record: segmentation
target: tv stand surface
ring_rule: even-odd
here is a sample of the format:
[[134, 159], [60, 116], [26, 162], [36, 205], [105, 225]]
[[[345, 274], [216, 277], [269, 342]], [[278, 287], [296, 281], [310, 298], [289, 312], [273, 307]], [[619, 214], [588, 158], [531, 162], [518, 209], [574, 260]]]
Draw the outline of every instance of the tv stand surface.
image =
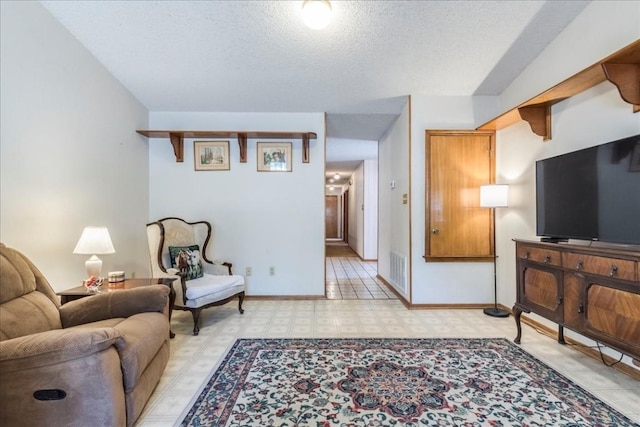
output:
[[624, 249], [595, 247], [579, 245], [516, 240], [517, 299], [513, 309], [518, 334], [514, 341], [519, 344], [521, 340], [521, 314], [532, 312], [558, 324], [558, 341], [564, 344], [564, 327], [568, 328], [587, 337], [602, 343], [635, 359], [640, 360], [640, 262], [640, 251]]
[[540, 241], [542, 242], [549, 243], [567, 243], [568, 241], [568, 239], [567, 238], [547, 237], [541, 237]]

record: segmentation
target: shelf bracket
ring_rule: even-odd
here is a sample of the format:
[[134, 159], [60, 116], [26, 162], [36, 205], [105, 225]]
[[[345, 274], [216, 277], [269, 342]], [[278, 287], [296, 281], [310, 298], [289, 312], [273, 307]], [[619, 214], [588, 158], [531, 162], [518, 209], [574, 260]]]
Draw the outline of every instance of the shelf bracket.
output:
[[160, 138], [164, 139], [169, 138], [177, 162], [184, 162], [184, 138], [237, 138], [239, 149], [239, 159], [240, 163], [247, 163], [247, 141], [249, 138], [254, 139], [266, 139], [270, 140], [279, 139], [302, 139], [303, 150], [302, 151], [302, 159], [303, 163], [309, 163], [309, 139], [317, 139], [317, 134], [313, 132], [302, 132], [238, 131], [218, 131], [214, 130], [206, 131], [176, 130], [136, 130], [137, 133], [148, 138]]
[[543, 138], [543, 141], [547, 141], [551, 140], [551, 104], [542, 104], [538, 105], [525, 106], [517, 109], [522, 119], [528, 122], [533, 132]]
[[303, 133], [302, 136], [302, 162], [304, 163], [308, 163], [310, 162], [309, 155], [309, 134], [307, 133]]
[[239, 146], [239, 159], [240, 163], [246, 163], [247, 161], [247, 135], [243, 133], [238, 133], [237, 138]]
[[622, 99], [634, 106], [634, 112], [640, 111], [640, 64], [636, 63], [601, 63], [606, 79], [616, 86]]
[[174, 154], [176, 158], [176, 162], [184, 162], [184, 137], [182, 133], [171, 133], [169, 134], [171, 145], [173, 146]]

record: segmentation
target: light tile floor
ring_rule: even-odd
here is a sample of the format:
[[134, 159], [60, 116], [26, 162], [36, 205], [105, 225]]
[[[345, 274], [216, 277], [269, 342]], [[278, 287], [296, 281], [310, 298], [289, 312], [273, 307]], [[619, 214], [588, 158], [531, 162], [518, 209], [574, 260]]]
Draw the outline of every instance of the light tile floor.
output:
[[363, 261], [357, 257], [326, 257], [326, 290], [328, 299], [397, 299], [397, 297], [382, 281], [377, 278], [377, 261]]
[[[171, 341], [171, 356], [167, 367], [137, 425], [147, 427], [171, 426], [180, 422], [212, 372], [236, 338], [293, 337], [303, 338], [326, 337], [447, 337], [454, 338], [477, 337], [503, 337], [512, 339], [516, 334], [513, 318], [492, 318], [483, 314], [481, 310], [407, 310], [399, 300], [314, 300], [310, 301], [250, 300], [245, 302], [245, 315], [237, 313], [237, 300], [223, 306], [204, 310], [200, 336], [191, 336], [192, 322], [189, 312], [174, 312], [172, 327], [177, 336]], [[640, 424], [640, 382], [584, 355], [571, 347], [558, 344], [554, 339], [538, 333], [527, 325], [523, 325], [522, 348]]]

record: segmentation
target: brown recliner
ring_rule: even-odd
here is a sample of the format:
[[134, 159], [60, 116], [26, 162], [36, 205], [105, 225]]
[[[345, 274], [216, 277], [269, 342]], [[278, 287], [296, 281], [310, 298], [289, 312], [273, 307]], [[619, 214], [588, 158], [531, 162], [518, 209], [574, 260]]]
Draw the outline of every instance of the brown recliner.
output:
[[50, 285], [37, 268], [23, 254], [0, 243], [0, 425], [7, 426], [27, 425], [38, 426], [131, 426], [136, 421], [162, 375], [169, 358], [168, 286], [157, 285], [96, 295], [71, 302], [62, 306]]

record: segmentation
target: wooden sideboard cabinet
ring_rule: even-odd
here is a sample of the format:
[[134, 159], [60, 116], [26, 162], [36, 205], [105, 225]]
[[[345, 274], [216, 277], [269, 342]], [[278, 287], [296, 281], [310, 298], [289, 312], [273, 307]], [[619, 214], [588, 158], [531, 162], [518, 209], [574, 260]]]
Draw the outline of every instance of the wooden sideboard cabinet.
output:
[[558, 341], [564, 344], [564, 327], [570, 329], [636, 359], [640, 359], [640, 251], [627, 249], [605, 248], [559, 243], [551, 243], [516, 240], [517, 300], [513, 308], [517, 329], [516, 344], [521, 342], [521, 314], [532, 312], [559, 324]]

